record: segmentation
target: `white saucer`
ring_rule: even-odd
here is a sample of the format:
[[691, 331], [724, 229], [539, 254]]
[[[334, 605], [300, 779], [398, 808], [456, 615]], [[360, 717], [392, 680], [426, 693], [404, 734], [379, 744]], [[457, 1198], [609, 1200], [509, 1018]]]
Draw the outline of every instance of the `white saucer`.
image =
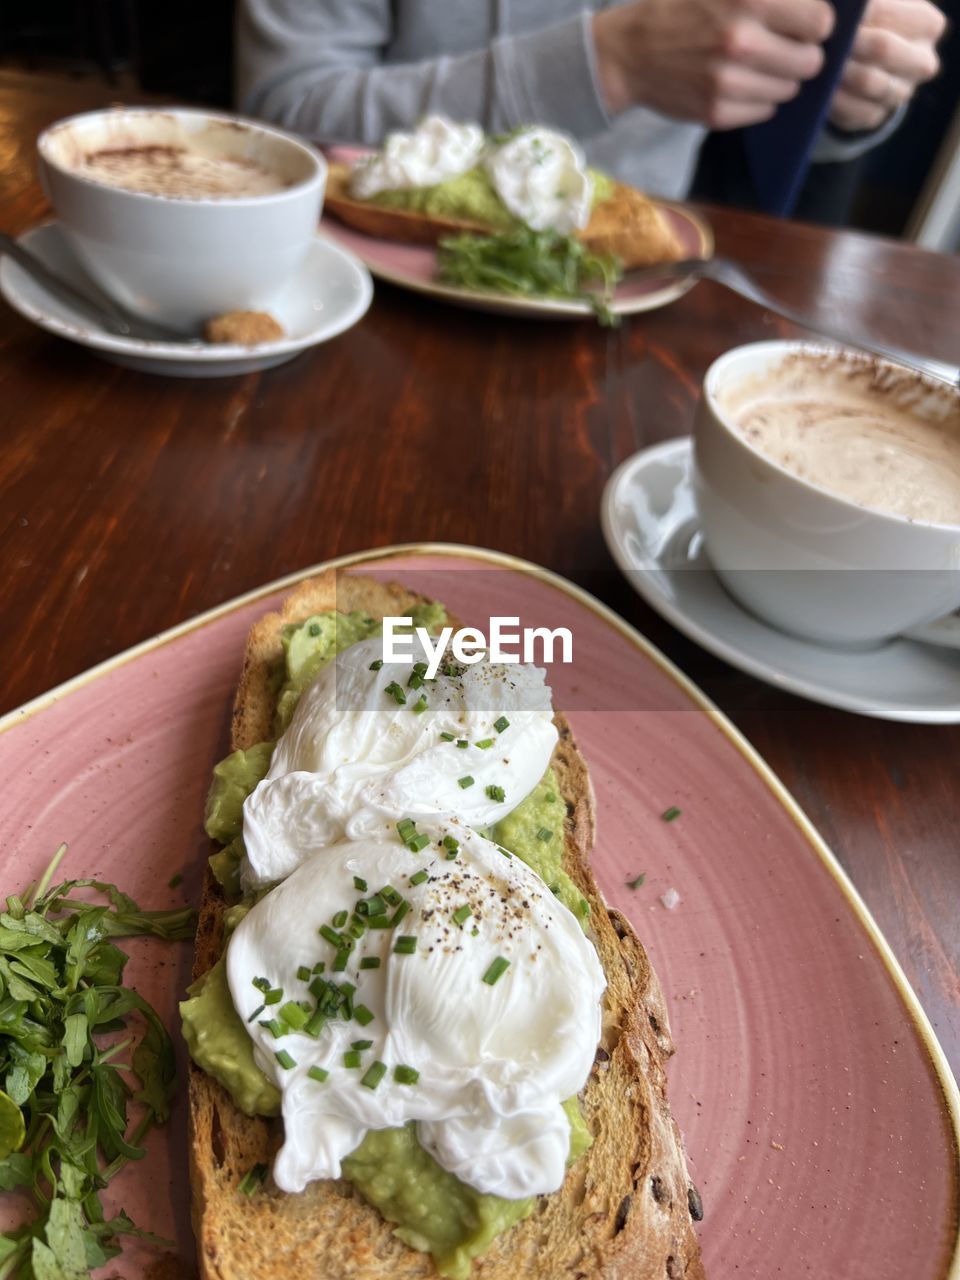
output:
[[[288, 337], [252, 347], [228, 344], [169, 343], [119, 337], [97, 327], [57, 299], [9, 258], [0, 261], [0, 292], [13, 308], [47, 331], [93, 349], [112, 363], [168, 376], [211, 377], [248, 373], [283, 363], [309, 347], [331, 339], [356, 323], [366, 313], [372, 298], [372, 280], [365, 266], [347, 250], [318, 234], [300, 271], [270, 303], [269, 310], [281, 323]], [[66, 280], [83, 289], [86, 279], [54, 221], [29, 230], [17, 239]]]
[[732, 665], [778, 687], [823, 704], [891, 720], [940, 724], [960, 722], [960, 653], [900, 638], [874, 650], [853, 653], [829, 649], [782, 634], [747, 612], [726, 593], [706, 559], [694, 503], [691, 441], [686, 438], [663, 443], [638, 453], [622, 464], [607, 482], [600, 510], [604, 535], [612, 555], [638, 594], [682, 632]]

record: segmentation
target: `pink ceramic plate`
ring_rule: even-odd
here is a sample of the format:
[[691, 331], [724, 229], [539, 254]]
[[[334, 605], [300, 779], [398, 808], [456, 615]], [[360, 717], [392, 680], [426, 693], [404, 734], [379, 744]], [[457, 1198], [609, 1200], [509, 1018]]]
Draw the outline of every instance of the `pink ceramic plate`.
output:
[[[436, 279], [436, 254], [434, 248], [374, 238], [346, 226], [330, 215], [321, 221], [322, 231], [361, 260], [375, 278], [439, 299], [481, 310], [543, 318], [580, 318], [593, 315], [592, 308], [585, 302], [543, 298], [527, 298], [463, 289], [439, 283]], [[693, 277], [650, 279], [631, 279], [629, 272], [616, 288], [611, 310], [616, 315], [624, 316], [662, 307], [684, 295], [696, 282]], [[714, 246], [712, 230], [693, 210], [673, 202], [658, 201], [681, 241], [686, 257], [710, 257]], [[330, 159], [349, 164], [363, 152], [347, 148], [334, 148], [329, 151]]]
[[[398, 580], [445, 601], [463, 621], [484, 626], [493, 614], [520, 615], [523, 625], [568, 626], [574, 635], [574, 663], [550, 671], [557, 703], [567, 711], [591, 769], [597, 795], [598, 833], [595, 866], [606, 897], [633, 920], [664, 985], [678, 1048], [671, 1070], [671, 1096], [707, 1213], [700, 1232], [710, 1280], [829, 1277], [845, 1280], [946, 1280], [960, 1276], [957, 1225], [957, 1089], [930, 1027], [873, 921], [823, 842], [753, 750], [687, 680], [619, 618], [568, 582], [506, 556], [456, 547], [426, 545], [345, 557], [334, 564]], [[37, 874], [61, 839], [71, 843], [65, 871], [113, 878], [144, 903], [157, 908], [196, 895], [205, 848], [199, 820], [211, 766], [225, 750], [232, 696], [247, 628], [303, 574], [242, 598], [122, 655], [0, 721], [3, 831], [2, 894], [18, 888]], [[185, 1262], [191, 1255], [182, 1103], [168, 1132], [153, 1135], [149, 1157], [117, 1179], [114, 1195], [143, 1226], [173, 1237]], [[171, 1021], [190, 970], [189, 947], [147, 942], [135, 945], [129, 976]], [[109, 1271], [130, 1279], [143, 1274], [144, 1255], [130, 1253]], [[670, 911], [659, 900], [672, 887], [681, 901]], [[683, 812], [669, 824], [659, 817], [671, 805]], [[178, 871], [186, 880], [174, 891], [167, 882]], [[646, 881], [632, 891], [625, 883], [642, 873]]]

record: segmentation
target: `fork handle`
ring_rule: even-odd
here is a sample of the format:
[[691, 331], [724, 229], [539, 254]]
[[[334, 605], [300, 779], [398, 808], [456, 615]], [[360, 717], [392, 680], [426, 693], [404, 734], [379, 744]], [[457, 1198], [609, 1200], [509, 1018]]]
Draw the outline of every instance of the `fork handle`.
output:
[[728, 266], [721, 261], [701, 260], [698, 266], [697, 273], [762, 306], [794, 324], [838, 343], [857, 348], [904, 366], [956, 389], [960, 388], [960, 368], [952, 364], [916, 354], [814, 319], [771, 296], [762, 288], [739, 266], [728, 264], [733, 270], [731, 275], [724, 268]]

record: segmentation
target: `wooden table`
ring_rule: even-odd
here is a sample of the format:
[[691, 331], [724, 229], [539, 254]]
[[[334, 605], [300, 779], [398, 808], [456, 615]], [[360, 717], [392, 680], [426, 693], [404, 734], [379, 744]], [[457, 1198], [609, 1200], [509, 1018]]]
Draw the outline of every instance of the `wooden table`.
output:
[[[343, 552], [404, 541], [450, 540], [505, 550], [547, 565], [590, 589], [640, 628], [707, 691], [770, 762], [841, 858], [907, 971], [956, 1069], [960, 1068], [960, 843], [960, 728], [898, 725], [831, 710], [773, 689], [709, 656], [652, 614], [615, 571], [601, 538], [597, 514], [604, 481], [619, 462], [642, 446], [689, 431], [703, 371], [719, 352], [737, 343], [792, 333], [791, 326], [705, 282], [674, 306], [605, 331], [590, 323], [525, 323], [434, 305], [380, 285], [370, 314], [355, 330], [275, 371], [226, 380], [182, 382], [120, 370], [45, 334], [0, 306], [0, 519], [4, 568], [0, 585], [0, 713], [146, 637], [273, 578]], [[880, 336], [956, 361], [960, 314], [960, 262], [885, 241], [711, 209], [719, 251], [744, 262], [785, 299], [837, 317], [870, 323]], [[107, 89], [70, 80], [2, 74], [0, 86], [0, 230], [18, 233], [48, 213], [35, 173], [34, 142], [39, 129], [58, 117], [109, 102]]]

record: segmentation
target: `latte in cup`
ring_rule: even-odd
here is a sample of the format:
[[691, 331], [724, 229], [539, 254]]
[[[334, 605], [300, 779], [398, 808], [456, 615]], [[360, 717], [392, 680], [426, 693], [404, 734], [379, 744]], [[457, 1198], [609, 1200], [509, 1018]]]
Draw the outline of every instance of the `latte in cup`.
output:
[[82, 153], [76, 162], [75, 172], [94, 181], [136, 192], [182, 199], [238, 198], [269, 194], [283, 190], [291, 184], [279, 173], [246, 157], [212, 153], [179, 145], [161, 144], [105, 146]]
[[914, 521], [960, 525], [960, 407], [955, 396], [938, 399], [925, 384], [909, 372], [858, 359], [794, 352], [782, 363], [717, 391], [717, 405], [749, 445], [795, 476], [862, 507]]
[[952, 626], [947, 617], [960, 607], [960, 390], [865, 353], [793, 341], [769, 341], [736, 348], [719, 357], [707, 372], [694, 426], [694, 489], [699, 520], [710, 565], [730, 594], [753, 615], [783, 631], [822, 645], [865, 649], [904, 633], [923, 639]]
[[273, 312], [280, 292], [298, 271], [314, 242], [325, 189], [326, 161], [305, 141], [266, 125], [225, 114], [185, 108], [116, 108], [82, 114], [55, 123], [37, 139], [42, 179], [55, 211], [59, 232], [93, 282], [131, 312], [194, 333], [212, 317], [234, 312]]

